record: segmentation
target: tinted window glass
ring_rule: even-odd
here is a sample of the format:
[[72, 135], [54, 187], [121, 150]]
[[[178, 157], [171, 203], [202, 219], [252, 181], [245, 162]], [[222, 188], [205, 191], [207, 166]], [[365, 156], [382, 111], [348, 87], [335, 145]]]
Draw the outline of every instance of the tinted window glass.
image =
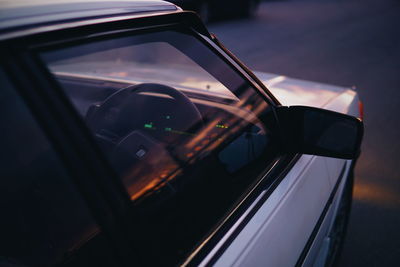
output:
[[265, 169], [276, 152], [271, 130], [269, 106], [246, 81], [194, 36], [184, 32], [170, 30], [116, 38], [69, 47], [44, 53], [43, 57], [50, 69], [88, 125], [99, 144], [120, 176], [125, 187], [131, 197], [135, 212], [133, 223], [137, 247], [150, 263], [167, 265], [177, 263], [210, 231]]
[[0, 82], [2, 86], [0, 92], [0, 122], [2, 126], [0, 144], [0, 208], [1, 212], [0, 221], [0, 266], [47, 266], [70, 262], [77, 263], [88, 260], [83, 256], [78, 260], [70, 259], [81, 249], [87, 246], [89, 240], [99, 248], [105, 249], [98, 238], [92, 242], [99, 231], [98, 227], [90, 215], [81, 197], [69, 181], [64, 169], [54, 151], [27, 108], [16, 93], [2, 71], [0, 69]]

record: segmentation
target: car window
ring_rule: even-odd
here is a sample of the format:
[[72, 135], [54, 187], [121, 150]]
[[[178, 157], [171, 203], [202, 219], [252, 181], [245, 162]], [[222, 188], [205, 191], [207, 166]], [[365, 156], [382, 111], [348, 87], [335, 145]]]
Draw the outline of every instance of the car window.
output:
[[263, 172], [276, 154], [276, 143], [273, 139], [270, 107], [244, 79], [222, 59], [209, 49], [195, 36], [183, 30], [167, 30], [126, 36], [111, 37], [100, 41], [94, 41], [46, 50], [41, 56], [92, 132], [96, 140], [119, 175], [132, 201], [135, 218], [132, 223], [134, 236], [137, 241], [137, 249], [151, 262], [164, 265], [175, 264], [184, 258], [190, 251], [227, 213]]
[[0, 145], [0, 208], [1, 212], [0, 227], [0, 266], [48, 266], [56, 264], [63, 264], [93, 261], [87, 257], [87, 252], [77, 252], [89, 249], [94, 244], [104, 250], [102, 259], [106, 263], [108, 254], [105, 243], [99, 235], [99, 228], [93, 219], [82, 198], [71, 183], [67, 174], [56, 153], [24, 103], [6, 77], [4, 73], [0, 68], [0, 82], [2, 86], [0, 93], [0, 120], [2, 127]]

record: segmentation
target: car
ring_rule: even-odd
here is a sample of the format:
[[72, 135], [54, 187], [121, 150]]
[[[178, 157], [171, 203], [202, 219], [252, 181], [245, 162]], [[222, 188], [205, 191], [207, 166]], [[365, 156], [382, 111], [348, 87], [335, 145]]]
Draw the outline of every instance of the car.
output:
[[343, 240], [351, 202], [354, 166], [358, 158], [363, 134], [362, 105], [355, 89], [299, 80], [267, 73], [253, 73], [208, 31], [197, 15], [181, 9], [170, 3], [156, 0], [109, 1], [102, 0], [2, 1], [0, 27], [1, 132], [0, 169], [0, 266], [320, 266], [334, 262]]
[[167, 0], [170, 2], [186, 10], [190, 10], [196, 12], [205, 23], [211, 20], [215, 20], [219, 19], [237, 17], [252, 17], [256, 14], [260, 0]]

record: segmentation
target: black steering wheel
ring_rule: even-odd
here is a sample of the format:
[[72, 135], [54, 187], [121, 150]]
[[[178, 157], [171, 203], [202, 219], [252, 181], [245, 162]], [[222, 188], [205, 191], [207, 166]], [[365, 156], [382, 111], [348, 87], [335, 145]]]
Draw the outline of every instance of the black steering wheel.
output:
[[126, 185], [134, 184], [138, 178], [157, 174], [157, 165], [168, 162], [174, 162], [168, 151], [168, 145], [178, 141], [182, 141], [191, 136], [190, 132], [203, 125], [202, 117], [199, 111], [189, 98], [179, 91], [171, 87], [159, 84], [143, 83], [121, 89], [111, 95], [99, 105], [92, 105], [87, 112], [86, 119], [87, 123], [97, 138], [99, 144], [109, 157], [113, 165], [123, 178]]
[[135, 130], [140, 130], [144, 131], [157, 140], [167, 142], [171, 142], [171, 134], [167, 132], [182, 133], [187, 133], [202, 124], [202, 117], [199, 111], [189, 98], [179, 91], [171, 87], [165, 85], [152, 83], [143, 83], [121, 89], [111, 95], [99, 105], [94, 105], [89, 108], [86, 117], [86, 121], [91, 130], [96, 134], [109, 134], [118, 139], [126, 136]]

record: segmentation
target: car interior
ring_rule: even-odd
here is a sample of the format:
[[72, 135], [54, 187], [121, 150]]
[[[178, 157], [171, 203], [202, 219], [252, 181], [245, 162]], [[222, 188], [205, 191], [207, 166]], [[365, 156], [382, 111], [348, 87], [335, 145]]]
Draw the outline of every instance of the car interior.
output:
[[[153, 264], [175, 265], [179, 263], [218, 223], [268, 167], [277, 153], [278, 142], [274, 141], [274, 118], [268, 103], [264, 101], [251, 85], [193, 37], [186, 33], [169, 31], [152, 33], [144, 36], [126, 37], [68, 47], [46, 53], [43, 58], [62, 89], [84, 121], [120, 179], [132, 201], [131, 226], [136, 250]], [[199, 82], [199, 75], [210, 75], [204, 82]], [[192, 85], [204, 84], [203, 88], [197, 88]]]

